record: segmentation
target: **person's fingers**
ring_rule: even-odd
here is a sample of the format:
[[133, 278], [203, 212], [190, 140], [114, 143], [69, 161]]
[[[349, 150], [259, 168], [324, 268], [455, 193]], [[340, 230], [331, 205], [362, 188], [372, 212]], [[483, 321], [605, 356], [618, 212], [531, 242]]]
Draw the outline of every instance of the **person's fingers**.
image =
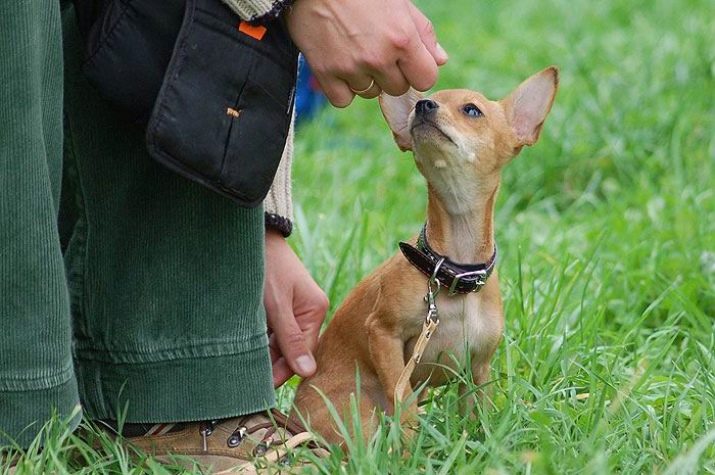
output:
[[448, 56], [446, 52], [438, 42], [432, 22], [411, 2], [408, 2], [410, 14], [415, 25], [418, 33], [424, 45], [438, 66], [444, 65], [448, 61]]
[[268, 325], [269, 352], [271, 361], [274, 387], [278, 387], [295, 374], [284, 358], [280, 342], [278, 336], [283, 326], [283, 319], [294, 320], [291, 305], [292, 296], [284, 293], [276, 292], [276, 285], [270, 285], [270, 279], [264, 290], [264, 305], [266, 310]]
[[273, 330], [277, 340], [280, 351], [293, 371], [303, 377], [311, 376], [316, 371], [316, 363], [314, 358], [308, 347], [305, 337], [295, 318], [291, 309], [285, 309], [274, 321]]
[[275, 334], [269, 328], [269, 348], [272, 370], [272, 378], [274, 387], [276, 388], [280, 386], [293, 376], [295, 373], [290, 367], [282, 354]]
[[295, 374], [288, 364], [284, 357], [282, 357], [274, 363], [272, 367], [273, 373], [273, 384], [276, 388], [282, 385]]
[[369, 90], [363, 93], [359, 94], [359, 96], [365, 99], [372, 99], [378, 97], [382, 92], [382, 90], [377, 83], [374, 83], [369, 89]]
[[[381, 93], [381, 89], [374, 79], [366, 76], [366, 79], [362, 79], [358, 81], [351, 79], [349, 87], [353, 93], [363, 98], [367, 99], [371, 99], [377, 97]], [[364, 84], [364, 87], [356, 87], [353, 83], [358, 84]]]
[[[438, 67], [434, 59], [428, 51], [423, 43], [418, 40], [412, 42], [412, 49], [401, 57], [398, 61], [399, 68], [407, 81], [416, 91], [427, 91], [436, 83], [438, 74]], [[398, 94], [393, 94], [385, 89], [390, 95], [398, 95], [405, 94], [406, 89]]]
[[328, 311], [330, 306], [329, 299], [322, 290], [309, 276], [303, 278], [295, 289], [294, 298], [294, 310], [297, 321], [303, 333], [306, 344], [310, 351], [316, 351], [320, 329]]
[[381, 90], [392, 96], [399, 96], [407, 92], [410, 86], [410, 82], [403, 74], [397, 64], [392, 64], [375, 71], [374, 76], [377, 84]]
[[275, 334], [271, 332], [268, 333], [269, 339], [269, 351], [272, 365], [273, 364], [282, 357]]
[[374, 85], [374, 79], [366, 76], [358, 79], [352, 78], [348, 81], [349, 87], [354, 94], [359, 95], [368, 92]]
[[315, 70], [314, 72], [315, 76], [319, 83], [324, 93], [332, 105], [339, 108], [347, 107], [353, 100], [355, 96], [348, 83], [334, 76], [321, 74]]

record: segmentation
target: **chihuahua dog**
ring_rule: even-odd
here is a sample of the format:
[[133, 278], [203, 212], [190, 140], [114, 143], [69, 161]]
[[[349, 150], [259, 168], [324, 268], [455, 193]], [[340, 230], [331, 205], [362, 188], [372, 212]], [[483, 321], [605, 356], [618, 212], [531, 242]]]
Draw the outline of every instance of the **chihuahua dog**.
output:
[[[496, 252], [493, 229], [493, 214], [502, 168], [526, 146], [535, 144], [558, 89], [558, 69], [550, 67], [527, 79], [503, 100], [493, 102], [480, 93], [468, 90], [443, 90], [427, 98], [413, 90], [400, 97], [380, 96], [382, 111], [400, 149], [412, 151], [418, 169], [427, 180], [428, 202], [426, 223], [419, 236], [400, 244], [401, 251], [385, 262], [357, 285], [338, 310], [319, 341], [316, 357], [318, 370], [315, 375], [302, 381], [297, 390], [293, 410], [330, 443], [340, 443], [342, 439], [326, 403], [326, 398], [344, 419], [349, 414], [351, 395], [359, 391], [358, 406], [363, 435], [369, 439], [377, 424], [376, 409], [392, 414], [397, 403], [406, 401], [416, 387], [443, 385], [453, 372], [469, 363], [474, 384], [482, 386], [488, 379], [491, 359], [501, 338], [504, 320], [497, 273], [494, 267]], [[416, 411], [415, 397], [402, 412], [403, 421], [413, 418]], [[356, 371], [359, 375], [360, 388], [356, 388]]]

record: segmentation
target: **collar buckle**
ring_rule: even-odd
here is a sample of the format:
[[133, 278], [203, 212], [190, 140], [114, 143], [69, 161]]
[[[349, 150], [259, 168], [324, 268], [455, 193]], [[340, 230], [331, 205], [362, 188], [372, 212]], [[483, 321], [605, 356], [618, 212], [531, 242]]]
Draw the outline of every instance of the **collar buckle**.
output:
[[462, 278], [475, 276], [479, 278], [474, 281], [474, 289], [470, 292], [478, 292], [486, 284], [488, 275], [486, 269], [482, 269], [477, 271], [467, 272], [455, 275], [449, 288], [448, 293], [449, 295], [453, 295], [458, 292], [456, 292], [456, 288]]

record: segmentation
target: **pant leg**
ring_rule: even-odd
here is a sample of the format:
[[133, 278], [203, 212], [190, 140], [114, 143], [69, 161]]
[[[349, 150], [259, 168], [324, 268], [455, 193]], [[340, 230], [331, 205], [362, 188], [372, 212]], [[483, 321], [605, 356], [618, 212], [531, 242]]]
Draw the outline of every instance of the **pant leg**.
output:
[[65, 162], [79, 217], [65, 255], [75, 324], [75, 359], [82, 403], [90, 417], [116, 419], [126, 409], [127, 422], [145, 422], [202, 420], [240, 415], [271, 407], [274, 401], [262, 297], [263, 275], [263, 214], [261, 209], [245, 209], [159, 166], [147, 155], [143, 128], [122, 122], [79, 73], [81, 48], [72, 10], [63, 11], [66, 71], [65, 75], [68, 153]]
[[62, 160], [62, 63], [59, 1], [0, 1], [0, 446], [12, 441], [26, 447], [55, 409], [62, 415], [68, 415], [78, 403], [77, 389], [72, 367], [69, 301], [56, 223], [59, 198]]

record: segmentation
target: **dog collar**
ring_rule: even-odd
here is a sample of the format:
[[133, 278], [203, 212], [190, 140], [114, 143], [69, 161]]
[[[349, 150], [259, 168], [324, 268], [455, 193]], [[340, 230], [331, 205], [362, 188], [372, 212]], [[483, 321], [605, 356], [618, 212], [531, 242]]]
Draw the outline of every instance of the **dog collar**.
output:
[[416, 247], [404, 241], [399, 243], [400, 250], [409, 262], [429, 278], [435, 278], [439, 285], [448, 290], [450, 295], [457, 293], [463, 294], [480, 291], [487, 281], [494, 269], [497, 257], [496, 244], [491, 258], [485, 263], [473, 264], [464, 264], [456, 263], [446, 256], [442, 256], [431, 248], [427, 240], [425, 223], [418, 238]]

